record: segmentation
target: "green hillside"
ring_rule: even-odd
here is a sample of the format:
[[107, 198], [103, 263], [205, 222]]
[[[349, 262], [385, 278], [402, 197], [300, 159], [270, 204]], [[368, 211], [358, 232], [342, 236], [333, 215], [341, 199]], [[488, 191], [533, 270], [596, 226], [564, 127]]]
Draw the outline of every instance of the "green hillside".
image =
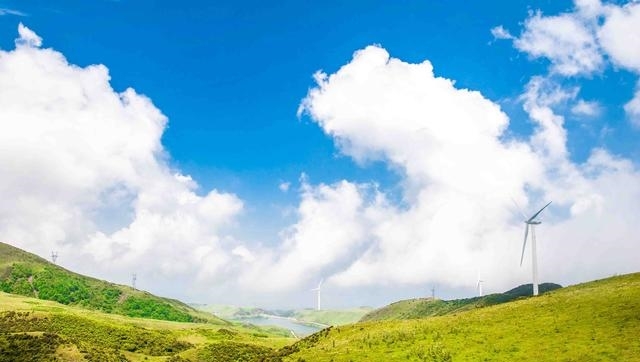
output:
[[173, 321], [194, 322], [198, 321], [224, 324], [225, 322], [207, 313], [200, 312], [180, 301], [158, 297], [146, 292], [137, 290], [127, 286], [115, 284], [74, 273], [51, 263], [44, 259], [4, 243], [0, 243], [0, 291], [47, 300], [55, 301], [67, 305], [74, 305], [105, 312], [135, 317], [139, 317]]
[[368, 322], [326, 329], [281, 350], [279, 355], [285, 361], [507, 361], [640, 361], [640, 272], [567, 287], [538, 296], [442, 316], [408, 320]]
[[[429, 298], [422, 298], [399, 301], [370, 312], [362, 317], [361, 322], [373, 321], [415, 319], [450, 314], [472, 309], [505, 303], [524, 297], [532, 295], [532, 284], [525, 284], [503, 293], [497, 293], [484, 296], [464, 299], [450, 300], [444, 300]], [[544, 283], [539, 285], [540, 294], [561, 288], [560, 285], [552, 283]]]
[[126, 317], [38, 299], [0, 292], [0, 361], [104, 361], [108, 362], [139, 361], [197, 362], [212, 361], [257, 361], [272, 355], [275, 350], [291, 343], [288, 331], [230, 324], [220, 325], [209, 323], [188, 323]]
[[323, 310], [307, 309], [297, 310], [293, 313], [293, 317], [301, 321], [322, 324], [326, 325], [337, 326], [354, 323], [360, 320], [363, 316], [372, 311], [372, 308], [368, 307], [359, 307], [357, 308], [330, 310]]

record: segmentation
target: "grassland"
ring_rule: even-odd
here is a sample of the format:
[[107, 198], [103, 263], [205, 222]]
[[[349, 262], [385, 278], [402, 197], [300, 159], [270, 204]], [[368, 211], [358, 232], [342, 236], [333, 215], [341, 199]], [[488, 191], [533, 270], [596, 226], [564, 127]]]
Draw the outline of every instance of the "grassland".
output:
[[[153, 296], [133, 289], [82, 276], [53, 265], [33, 255], [0, 243], [0, 288], [17, 294], [0, 293], [0, 361], [164, 361], [171, 362], [230, 361], [297, 362], [310, 361], [426, 361], [437, 362], [464, 361], [640, 361], [640, 273], [614, 277], [555, 290], [536, 297], [527, 297], [529, 286], [521, 286], [505, 293], [454, 301], [414, 300], [399, 302], [368, 314], [368, 321], [328, 328], [301, 340], [291, 339], [288, 331], [273, 328], [268, 329], [228, 322], [197, 312], [183, 303]], [[332, 311], [287, 311], [291, 317], [338, 324], [366, 311], [362, 309], [351, 314]], [[133, 307], [126, 307], [126, 300], [144, 300]], [[174, 318], [181, 311], [190, 319], [158, 320]], [[241, 309], [240, 314], [255, 313], [258, 309]]]
[[197, 322], [226, 323], [208, 313], [200, 312], [180, 301], [158, 297], [146, 292], [137, 290], [127, 286], [119, 285], [77, 274], [53, 264], [42, 258], [4, 243], [0, 243], [0, 291], [4, 292], [54, 301], [62, 304], [80, 306], [89, 309], [128, 316], [187, 322]]
[[87, 310], [77, 306], [73, 306], [0, 292], [0, 360], [15, 361], [145, 361], [257, 361], [272, 355], [275, 350], [293, 342], [287, 331], [235, 324], [187, 323], [135, 318]]
[[640, 272], [587, 283], [560, 289], [537, 297], [441, 316], [410, 320], [367, 322], [326, 329], [281, 350], [280, 354], [285, 361], [496, 361], [640, 361]]
[[[532, 284], [525, 284], [512, 289], [503, 293], [496, 293], [480, 297], [451, 300], [445, 300], [429, 298], [421, 298], [399, 301], [378, 309], [372, 311], [363, 316], [361, 322], [373, 321], [415, 319], [429, 317], [446, 315], [479, 308], [510, 302], [520, 298], [532, 295]], [[544, 283], [539, 285], [539, 290], [541, 294], [561, 288], [560, 285], [552, 283]]]
[[372, 308], [368, 307], [359, 307], [355, 308], [330, 310], [325, 310], [303, 309], [294, 311], [293, 318], [305, 322], [315, 323], [332, 326], [337, 326], [355, 323], [359, 321], [363, 316], [372, 311]]

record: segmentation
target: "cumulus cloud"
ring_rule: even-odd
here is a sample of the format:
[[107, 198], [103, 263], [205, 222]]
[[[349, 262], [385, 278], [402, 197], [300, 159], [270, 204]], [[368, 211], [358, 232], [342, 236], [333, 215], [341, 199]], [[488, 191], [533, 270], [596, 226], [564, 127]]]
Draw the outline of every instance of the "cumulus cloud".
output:
[[[540, 12], [535, 12], [525, 21], [523, 31], [519, 37], [509, 37], [502, 26], [496, 27], [491, 31], [496, 39], [510, 39], [517, 49], [535, 58], [545, 58], [551, 62], [550, 77], [590, 76], [594, 73], [603, 71], [609, 63], [640, 75], [640, 47], [634, 45], [640, 44], [640, 3], [634, 1], [619, 5], [602, 2], [598, 0], [575, 0], [575, 7], [572, 11], [547, 17]], [[590, 116], [599, 114], [599, 108], [588, 102], [579, 102], [570, 110], [575, 114]], [[630, 120], [635, 123], [637, 119], [634, 106], [638, 98], [634, 98], [624, 107]]]
[[640, 38], [640, 3], [630, 3], [622, 7], [616, 6], [608, 6], [606, 18], [604, 24], [598, 29], [598, 38], [604, 49], [611, 58], [614, 63], [620, 66], [634, 71], [640, 73]]
[[107, 67], [100, 65], [79, 67], [69, 63], [62, 54], [54, 50], [40, 48], [43, 39], [21, 23], [15, 51], [0, 51], [0, 175], [0, 240], [7, 241], [43, 255], [58, 249], [61, 263], [79, 270], [121, 281], [134, 270], [142, 277], [154, 275], [162, 275], [169, 280], [194, 276], [206, 280], [219, 278], [227, 263], [238, 255], [247, 258], [246, 253], [230, 253], [227, 244], [234, 242], [225, 232], [243, 208], [243, 202], [234, 195], [217, 191], [199, 192], [197, 184], [189, 177], [170, 167], [160, 139], [168, 120], [146, 97], [129, 88], [120, 93], [111, 89]]
[[513, 41], [516, 48], [536, 58], [544, 57], [550, 60], [552, 64], [552, 71], [564, 75], [588, 74], [600, 70], [603, 65], [603, 58], [591, 28], [585, 20], [571, 13], [554, 16], [544, 16], [539, 12], [526, 20], [523, 33]]
[[[346, 208], [353, 212], [339, 224], [356, 232], [333, 240], [336, 248], [353, 251], [342, 257], [343, 270], [334, 270], [330, 282], [346, 286], [388, 283], [442, 283], [459, 286], [470, 285], [479, 271], [496, 285], [505, 287], [525, 278], [529, 269], [517, 267], [522, 225], [513, 209], [512, 196], [532, 211], [546, 200], [554, 200], [554, 206], [547, 214], [538, 234], [542, 244], [541, 262], [546, 278], [567, 282], [605, 275], [616, 270], [632, 271], [636, 264], [625, 250], [638, 251], [638, 240], [632, 237], [622, 240], [621, 235], [633, 235], [633, 222], [619, 214], [636, 214], [640, 207], [623, 199], [623, 194], [636, 195], [640, 189], [640, 175], [629, 161], [616, 158], [604, 150], [596, 150], [584, 165], [573, 164], [568, 157], [563, 117], [555, 112], [554, 107], [575, 97], [577, 90], [567, 90], [542, 77], [532, 78], [523, 96], [524, 106], [537, 128], [528, 140], [520, 141], [503, 137], [510, 122], [500, 108], [477, 92], [456, 88], [453, 81], [435, 76], [431, 63], [409, 64], [393, 58], [382, 48], [371, 46], [355, 53], [353, 60], [334, 74], [316, 74], [318, 86], [311, 90], [303, 102], [304, 109], [336, 142], [342, 153], [357, 160], [378, 159], [392, 164], [403, 176], [403, 205], [392, 205], [382, 192], [367, 196], [361, 192], [363, 184], [353, 190], [361, 195], [365, 208]], [[603, 252], [611, 264], [602, 265], [596, 260]], [[305, 224], [298, 224], [296, 231], [304, 235]], [[568, 257], [575, 254], [576, 248], [583, 260]], [[337, 192], [345, 184], [330, 186]], [[611, 187], [617, 181], [625, 188]], [[598, 228], [591, 226], [599, 219]], [[359, 200], [355, 193], [350, 199]]]
[[42, 38], [38, 36], [35, 32], [25, 26], [20, 22], [18, 27], [19, 37], [16, 41], [16, 46], [40, 47], [42, 44]]

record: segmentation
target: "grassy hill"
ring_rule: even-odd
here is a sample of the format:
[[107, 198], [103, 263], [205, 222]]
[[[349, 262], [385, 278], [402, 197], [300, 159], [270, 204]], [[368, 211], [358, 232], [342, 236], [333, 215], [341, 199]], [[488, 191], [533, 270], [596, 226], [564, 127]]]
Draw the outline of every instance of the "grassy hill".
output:
[[257, 361], [272, 355], [275, 350], [293, 342], [287, 331], [234, 324], [220, 325], [209, 323], [188, 323], [126, 317], [38, 299], [0, 292], [0, 361], [103, 361], [107, 362], [140, 361], [196, 362], [207, 361]]
[[74, 305], [105, 312], [128, 316], [186, 322], [205, 322], [224, 324], [225, 322], [207, 313], [201, 312], [179, 301], [155, 296], [149, 293], [137, 290], [127, 286], [119, 285], [77, 274], [53, 264], [42, 258], [4, 243], [0, 243], [0, 291], [47, 300], [55, 301], [67, 305]]
[[[505, 303], [524, 297], [532, 295], [532, 284], [525, 284], [510, 290], [504, 293], [497, 293], [484, 296], [464, 299], [450, 300], [444, 300], [429, 298], [422, 298], [399, 301], [370, 312], [363, 316], [361, 320], [363, 322], [372, 321], [414, 319], [450, 314], [472, 309]], [[539, 285], [540, 294], [561, 288], [560, 285], [552, 283], [544, 283]]]
[[279, 354], [284, 361], [458, 361], [640, 361], [640, 272], [577, 285], [546, 293], [540, 296], [451, 314], [420, 319], [367, 322], [326, 329], [281, 350]]
[[372, 311], [372, 308], [368, 307], [358, 307], [349, 309], [327, 310], [303, 309], [294, 311], [293, 317], [300, 321], [316, 323], [327, 325], [336, 326], [344, 325], [354, 323], [360, 320], [363, 316]]

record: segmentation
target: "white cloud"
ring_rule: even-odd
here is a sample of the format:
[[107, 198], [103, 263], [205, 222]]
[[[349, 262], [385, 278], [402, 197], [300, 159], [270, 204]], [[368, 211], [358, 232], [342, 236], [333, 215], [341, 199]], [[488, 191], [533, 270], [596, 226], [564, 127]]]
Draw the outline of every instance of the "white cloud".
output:
[[279, 189], [283, 192], [288, 192], [290, 188], [291, 184], [290, 182], [281, 182], [278, 186]]
[[640, 85], [639, 85], [632, 100], [625, 104], [624, 107], [626, 113], [631, 121], [635, 126], [640, 127]]
[[[519, 38], [514, 38], [513, 43], [516, 48], [536, 58], [547, 58], [551, 63], [550, 76], [567, 76], [590, 75], [606, 68], [608, 62], [636, 73], [640, 73], [640, 47], [633, 45], [640, 44], [640, 3], [633, 1], [623, 5], [603, 4], [598, 0], [575, 0], [575, 10], [555, 16], [544, 16], [537, 11], [524, 22], [524, 30]], [[580, 101], [570, 110], [575, 114], [588, 116], [597, 115], [601, 109], [596, 104]], [[633, 123], [637, 123], [636, 97], [625, 105], [625, 110]]]
[[574, 115], [592, 117], [599, 115], [601, 111], [601, 105], [596, 101], [587, 101], [580, 99], [571, 107], [571, 111]]
[[514, 39], [514, 36], [510, 34], [511, 33], [507, 30], [501, 25], [500, 25], [491, 29], [491, 33], [494, 37], [496, 39]]
[[60, 263], [78, 270], [116, 280], [127, 280], [131, 272], [137, 271], [141, 282], [156, 288], [162, 283], [152, 285], [151, 276], [163, 274], [167, 282], [196, 275], [205, 280], [220, 278], [232, 256], [228, 251], [234, 242], [225, 232], [243, 208], [243, 203], [234, 195], [214, 190], [197, 194], [197, 184], [189, 177], [171, 169], [161, 142], [161, 136], [166, 126], [167, 119], [147, 98], [130, 89], [118, 93], [110, 87], [108, 69], [101, 64], [82, 67], [69, 64], [62, 54], [51, 49], [40, 49], [42, 38], [20, 23], [16, 50], [0, 52], [0, 200], [0, 240], [8, 241], [42, 255], [48, 255], [52, 249], [60, 252]]
[[42, 44], [42, 38], [38, 36], [35, 32], [25, 26], [21, 23], [19, 23], [18, 30], [20, 37], [16, 41], [16, 46], [40, 47]]
[[621, 7], [608, 5], [606, 19], [603, 26], [598, 30], [598, 38], [604, 49], [611, 58], [614, 63], [618, 65], [640, 73], [640, 38], [640, 3], [631, 3]]
[[315, 276], [343, 266], [355, 249], [364, 241], [366, 226], [360, 218], [362, 214], [366, 214], [370, 206], [366, 201], [364, 195], [366, 186], [362, 186], [346, 181], [342, 181], [332, 185], [319, 184], [315, 187], [303, 182], [301, 201], [297, 210], [298, 222], [283, 231], [281, 244], [276, 250], [260, 252], [261, 258], [243, 277], [242, 282], [258, 290], [289, 290], [303, 284]]
[[640, 3], [630, 2], [624, 5], [604, 4], [597, 0], [575, 0], [575, 11], [553, 16], [543, 16], [541, 12], [536, 12], [525, 21], [523, 33], [517, 38], [495, 36], [504, 33], [501, 27], [492, 29], [495, 38], [514, 39], [514, 46], [519, 50], [525, 52], [535, 58], [546, 57], [552, 64], [551, 71], [564, 76], [587, 75], [602, 70], [605, 65], [605, 55], [615, 64], [638, 73], [640, 69], [640, 47], [633, 44], [640, 44]]
[[7, 8], [0, 8], [0, 16], [7, 15], [22, 16], [26, 16], [26, 14], [18, 10], [11, 9]]
[[575, 14], [569, 13], [553, 16], [543, 16], [539, 11], [525, 21], [524, 30], [520, 37], [514, 40], [514, 46], [521, 51], [525, 52], [535, 58], [543, 57], [549, 59], [552, 64], [551, 70], [556, 73], [568, 76], [593, 73], [602, 69], [604, 62], [592, 29], [586, 21]]
[[603, 13], [605, 9], [602, 4], [600, 0], [576, 0], [574, 1], [577, 12], [581, 15], [579, 16], [586, 19], [593, 19], [599, 16]]
[[[355, 53], [353, 60], [334, 74], [317, 76], [318, 86], [310, 91], [303, 103], [304, 109], [337, 143], [343, 153], [356, 159], [381, 159], [403, 172], [404, 208], [391, 205], [382, 192], [368, 197], [360, 191], [361, 207], [351, 208], [350, 218], [342, 218], [340, 225], [359, 232], [335, 245], [342, 250], [352, 248], [346, 255], [340, 255], [342, 269], [326, 268], [333, 275], [328, 282], [346, 286], [407, 283], [444, 283], [457, 286], [471, 285], [479, 269], [498, 289], [528, 279], [529, 269], [517, 267], [522, 225], [512, 208], [511, 196], [533, 209], [547, 200], [554, 200], [554, 206], [545, 214], [545, 222], [539, 229], [541, 264], [545, 280], [573, 282], [616, 272], [633, 271], [636, 265], [630, 254], [640, 252], [638, 239], [633, 237], [634, 222], [620, 214], [633, 215], [640, 212], [640, 207], [622, 196], [640, 193], [640, 174], [629, 161], [611, 156], [604, 150], [596, 150], [585, 165], [576, 165], [569, 160], [566, 149], [567, 138], [563, 117], [554, 112], [554, 107], [575, 97], [578, 89], [566, 90], [544, 77], [532, 78], [523, 97], [525, 108], [537, 126], [528, 142], [505, 139], [504, 133], [509, 121], [497, 106], [476, 92], [455, 88], [452, 81], [434, 76], [431, 63], [409, 64], [390, 57], [386, 51], [378, 47], [369, 47]], [[303, 233], [306, 225], [298, 224], [297, 232]], [[322, 234], [323, 226], [316, 225], [315, 232]], [[317, 263], [310, 271], [324, 268]], [[573, 258], [577, 248], [581, 259]], [[606, 263], [597, 260], [605, 254]]]

